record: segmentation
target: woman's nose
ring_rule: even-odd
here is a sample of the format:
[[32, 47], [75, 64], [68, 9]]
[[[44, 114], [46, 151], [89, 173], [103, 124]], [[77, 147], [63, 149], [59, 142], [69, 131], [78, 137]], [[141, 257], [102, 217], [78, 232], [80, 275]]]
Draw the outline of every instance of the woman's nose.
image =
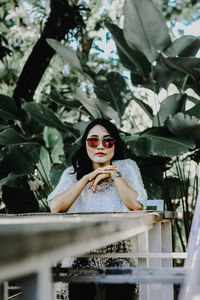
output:
[[99, 149], [103, 149], [104, 147], [102, 141], [103, 140], [99, 140], [99, 142], [97, 148]]

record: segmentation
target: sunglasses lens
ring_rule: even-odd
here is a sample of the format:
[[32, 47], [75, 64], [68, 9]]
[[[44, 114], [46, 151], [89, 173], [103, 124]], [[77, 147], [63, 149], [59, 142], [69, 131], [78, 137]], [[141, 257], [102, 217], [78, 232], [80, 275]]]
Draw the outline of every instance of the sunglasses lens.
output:
[[115, 143], [116, 142], [112, 139], [111, 138], [107, 139], [103, 139], [103, 146], [106, 148], [112, 148]]
[[87, 138], [88, 146], [92, 148], [96, 148], [98, 146], [99, 140], [98, 138], [89, 138], [88, 140]]

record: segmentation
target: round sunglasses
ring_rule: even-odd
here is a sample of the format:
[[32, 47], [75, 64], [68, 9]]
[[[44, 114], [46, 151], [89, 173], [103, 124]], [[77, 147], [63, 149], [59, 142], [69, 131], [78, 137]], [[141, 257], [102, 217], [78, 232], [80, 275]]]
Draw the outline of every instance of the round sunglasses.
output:
[[[104, 148], [112, 148], [114, 146], [115, 142], [116, 141], [112, 138], [104, 138], [100, 141], [102, 141], [102, 144]], [[88, 138], [87, 141], [88, 146], [92, 148], [97, 148], [97, 147], [99, 144], [100, 139], [96, 137], [90, 137], [92, 138]]]

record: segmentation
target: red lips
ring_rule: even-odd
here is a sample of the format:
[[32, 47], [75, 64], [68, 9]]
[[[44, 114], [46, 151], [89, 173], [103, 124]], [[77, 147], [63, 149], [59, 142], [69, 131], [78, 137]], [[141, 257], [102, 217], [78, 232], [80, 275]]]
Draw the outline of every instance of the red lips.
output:
[[104, 156], [106, 154], [102, 152], [98, 152], [96, 153], [95, 154], [95, 155], [100, 156]]

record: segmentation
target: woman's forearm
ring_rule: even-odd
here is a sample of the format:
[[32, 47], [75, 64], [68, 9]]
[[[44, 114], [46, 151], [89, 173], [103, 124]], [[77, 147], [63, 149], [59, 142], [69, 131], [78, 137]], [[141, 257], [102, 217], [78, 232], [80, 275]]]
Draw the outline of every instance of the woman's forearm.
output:
[[114, 183], [117, 190], [119, 194], [120, 198], [126, 206], [128, 208], [131, 210], [142, 210], [143, 206], [138, 200], [137, 202], [138, 194], [138, 193], [125, 182], [122, 177], [117, 177], [114, 179]]
[[56, 213], [60, 212], [67, 211], [77, 198], [80, 194], [88, 182], [89, 181], [88, 176], [89, 175], [85, 175], [76, 183], [70, 188], [65, 191], [61, 193], [51, 200], [49, 205], [52, 213]]

